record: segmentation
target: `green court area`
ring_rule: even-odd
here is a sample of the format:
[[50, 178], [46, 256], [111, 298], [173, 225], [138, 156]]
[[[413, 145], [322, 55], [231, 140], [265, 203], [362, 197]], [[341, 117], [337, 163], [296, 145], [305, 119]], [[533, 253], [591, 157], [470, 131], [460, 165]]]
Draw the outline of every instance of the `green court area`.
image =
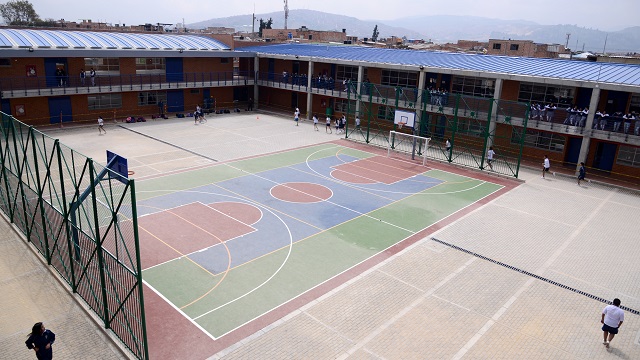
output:
[[[153, 178], [137, 180], [137, 193], [141, 232], [150, 236], [140, 236], [144, 281], [191, 322], [217, 339], [257, 320], [274, 321], [327, 292], [428, 235], [430, 226], [441, 227], [512, 187], [508, 181], [437, 164], [422, 165], [418, 163], [389, 158], [371, 149], [341, 142], [334, 142], [219, 164]], [[231, 220], [252, 229], [239, 235], [225, 235]], [[260, 216], [247, 221], [248, 209], [254, 209]], [[151, 250], [162, 254], [156, 260], [149, 257]], [[205, 244], [194, 250], [194, 240], [200, 240]], [[201, 210], [194, 216], [187, 215], [196, 207]], [[224, 219], [214, 216], [222, 212]]]

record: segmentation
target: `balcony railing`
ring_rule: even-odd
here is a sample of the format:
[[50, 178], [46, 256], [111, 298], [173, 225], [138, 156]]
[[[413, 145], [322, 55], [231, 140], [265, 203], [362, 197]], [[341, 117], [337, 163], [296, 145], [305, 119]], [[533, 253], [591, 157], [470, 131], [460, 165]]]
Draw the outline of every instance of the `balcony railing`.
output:
[[25, 96], [36, 95], [51, 95], [112, 91], [173, 89], [180, 88], [209, 86], [213, 87], [243, 84], [253, 79], [253, 72], [196, 72], [194, 73], [172, 73], [137, 75], [99, 75], [93, 78], [87, 75], [83, 80], [79, 75], [53, 76], [21, 77], [0, 78], [0, 90], [4, 97]]

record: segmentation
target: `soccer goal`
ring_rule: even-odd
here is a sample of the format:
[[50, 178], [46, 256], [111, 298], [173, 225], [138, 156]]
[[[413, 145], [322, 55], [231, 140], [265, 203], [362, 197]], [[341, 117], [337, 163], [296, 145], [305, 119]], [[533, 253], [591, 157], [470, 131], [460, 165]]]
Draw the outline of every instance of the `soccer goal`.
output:
[[422, 159], [422, 165], [426, 164], [427, 149], [431, 138], [422, 137], [418, 136], [394, 131], [390, 131], [387, 148], [388, 152], [387, 157], [398, 157], [402, 159], [409, 159], [411, 160]]

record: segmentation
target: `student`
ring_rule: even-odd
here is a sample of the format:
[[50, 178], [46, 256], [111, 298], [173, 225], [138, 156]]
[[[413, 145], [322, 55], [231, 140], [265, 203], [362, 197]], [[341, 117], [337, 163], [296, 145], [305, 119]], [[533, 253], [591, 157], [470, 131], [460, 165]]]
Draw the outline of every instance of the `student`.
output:
[[326, 127], [325, 132], [332, 133], [331, 126], [331, 118], [332, 117], [328, 116], [326, 118]]
[[617, 333], [618, 335], [619, 327], [623, 324], [624, 318], [624, 314], [623, 310], [619, 308], [621, 301], [617, 298], [613, 300], [613, 305], [608, 305], [603, 309], [601, 317], [602, 328], [604, 341], [603, 340], [603, 344], [608, 348], [612, 340]]
[[[355, 121], [355, 126], [356, 130], [359, 130], [360, 128], [360, 121], [359, 116], [356, 116]], [[640, 124], [640, 119], [639, 122], [636, 124], [637, 128]]]
[[451, 148], [451, 143], [449, 139], [446, 139], [445, 146], [446, 151], [449, 152]]
[[102, 117], [100, 115], [98, 118], [98, 122], [99, 134], [103, 134], [102, 133], [103, 130], [106, 135], [106, 130], [104, 128], [104, 122]]
[[36, 352], [37, 359], [42, 360], [52, 360], [52, 346], [55, 341], [55, 334], [46, 328], [42, 322], [37, 322], [39, 323], [34, 324], [28, 338], [25, 342], [28, 349], [32, 349]]
[[487, 153], [487, 163], [491, 171], [493, 171], [492, 163], [494, 159], [495, 153], [495, 152], [493, 149], [493, 147], [490, 147]]
[[317, 131], [319, 131], [318, 126], [318, 119], [316, 115], [314, 113], [313, 118], [314, 130]]
[[542, 177], [544, 180], [545, 176], [545, 173], [549, 172], [550, 166], [550, 160], [549, 160], [547, 155], [545, 155], [544, 158], [543, 166], [542, 171]]
[[96, 73], [94, 69], [92, 68], [90, 69], [90, 73], [91, 85], [94, 86], [95, 86], [95, 79]]
[[197, 124], [198, 121], [201, 116], [202, 116], [201, 107], [197, 103], [196, 110], [194, 116], [194, 124]]
[[581, 180], [585, 180], [586, 171], [584, 162], [582, 162], [580, 163], [579, 174], [577, 180], [577, 185], [580, 186]]
[[85, 84], [86, 73], [85, 73], [84, 69], [81, 69], [80, 72], [80, 81], [82, 86], [86, 85]]
[[296, 108], [294, 113], [294, 117], [295, 125], [298, 126], [299, 119], [299, 115], [300, 113], [299, 108]]

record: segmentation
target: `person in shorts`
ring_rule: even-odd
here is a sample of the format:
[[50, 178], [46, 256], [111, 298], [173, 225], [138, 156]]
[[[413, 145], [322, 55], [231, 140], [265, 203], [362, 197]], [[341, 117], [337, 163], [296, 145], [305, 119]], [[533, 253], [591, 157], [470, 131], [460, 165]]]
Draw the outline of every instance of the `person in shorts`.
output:
[[613, 305], [608, 305], [604, 308], [602, 312], [601, 319], [603, 335], [603, 344], [608, 348], [612, 340], [616, 334], [618, 334], [619, 329], [622, 324], [624, 320], [624, 314], [623, 310], [619, 308], [621, 301], [617, 298], [613, 300]]
[[326, 118], [326, 133], [332, 133], [331, 126], [331, 118], [332, 117], [328, 116]]
[[104, 128], [104, 121], [102, 117], [100, 115], [98, 118], [98, 122], [99, 134], [102, 134], [103, 130], [106, 135], [106, 130]]
[[545, 173], [549, 172], [550, 168], [550, 161], [547, 155], [545, 155], [544, 158], [542, 172], [542, 177], [544, 180], [545, 176]]
[[299, 115], [300, 113], [299, 108], [296, 108], [294, 113], [294, 117], [295, 125], [298, 126], [299, 120]]
[[318, 118], [314, 113], [313, 118], [314, 130], [317, 131], [319, 131], [318, 126]]
[[493, 171], [492, 163], [494, 159], [495, 153], [495, 152], [491, 146], [487, 152], [487, 163], [491, 171]]

